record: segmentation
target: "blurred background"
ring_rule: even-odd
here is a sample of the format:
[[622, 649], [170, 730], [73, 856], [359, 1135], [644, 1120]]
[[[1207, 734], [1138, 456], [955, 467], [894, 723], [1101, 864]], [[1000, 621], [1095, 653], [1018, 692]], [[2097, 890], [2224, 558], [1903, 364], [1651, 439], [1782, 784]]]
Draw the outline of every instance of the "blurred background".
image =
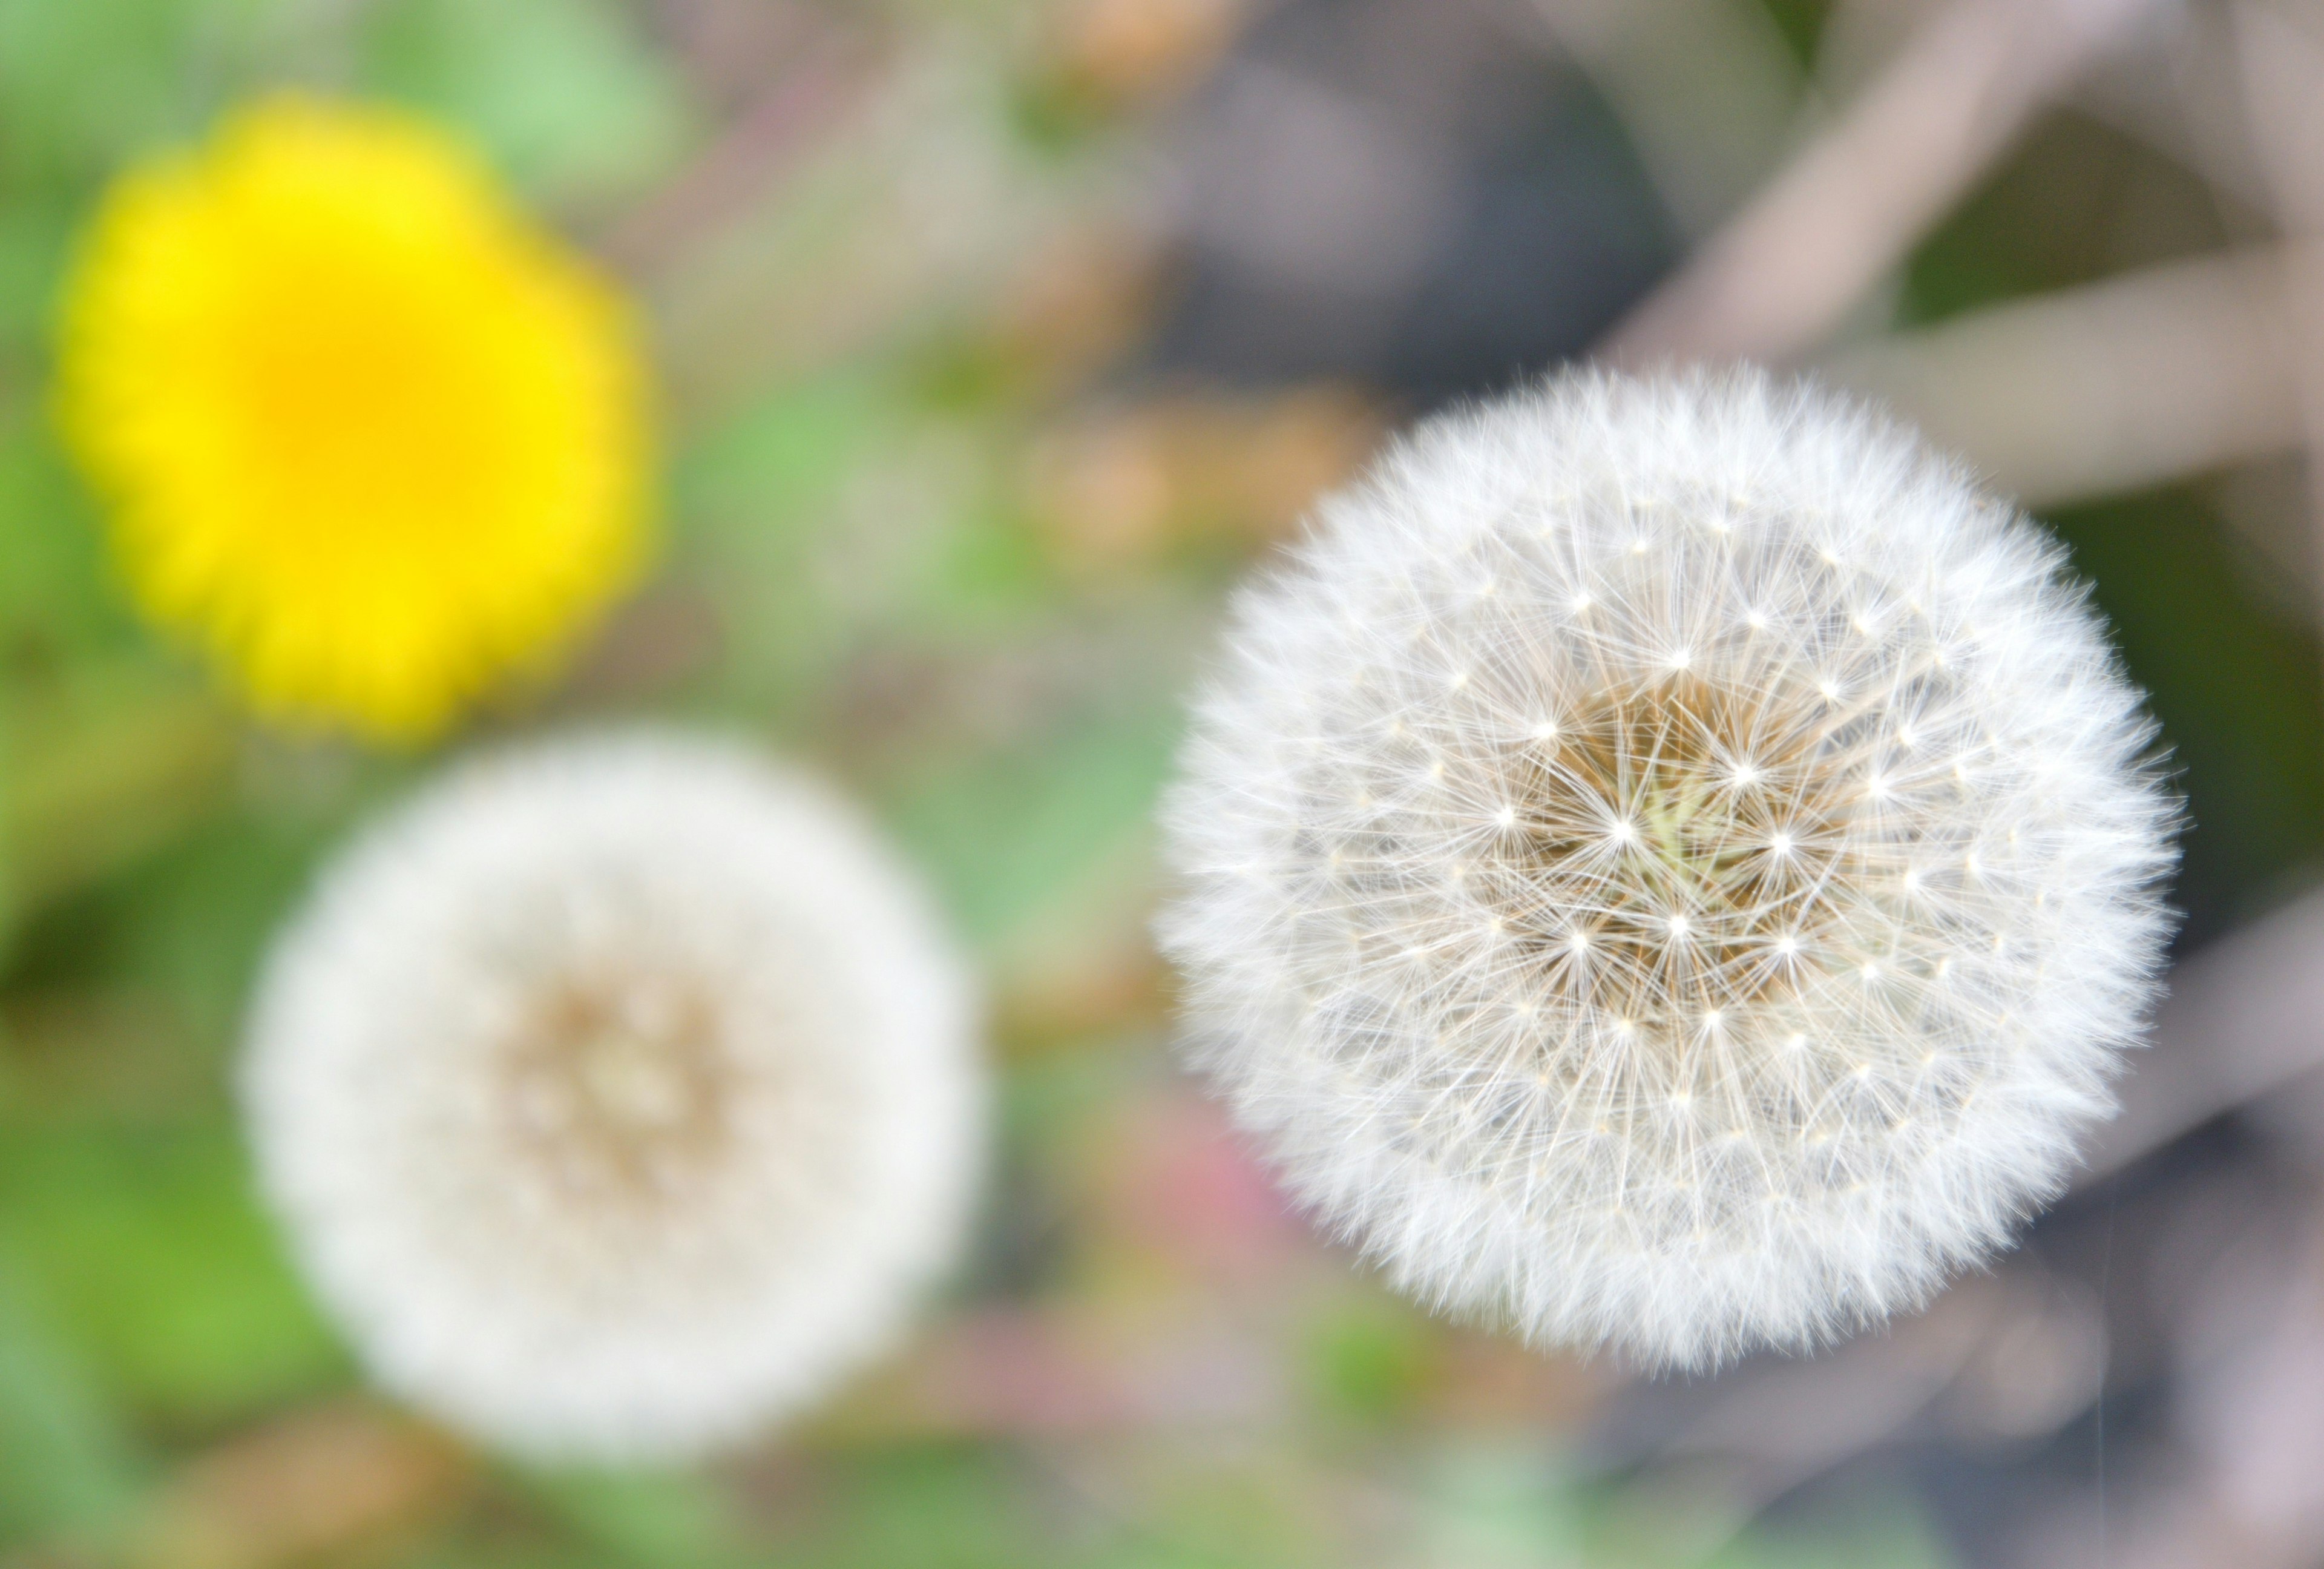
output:
[[[2294, 0], [0, 0], [0, 1566], [246, 1569], [296, 1565], [1329, 1566], [2286, 1566], [2324, 1564], [2324, 6]], [[1228, 588], [1399, 422], [1587, 355], [1751, 357], [1804, 367], [1894, 401], [2059, 531], [2152, 698], [2189, 812], [2174, 994], [2083, 1179], [2013, 1254], [1915, 1316], [1818, 1358], [1646, 1382], [1427, 1320], [1305, 1230], [1167, 1055], [1169, 987], [1145, 936], [1155, 885], [1148, 814]], [[971, 1266], [908, 1347], [808, 1422], [698, 1473], [540, 1474], [490, 1461], [364, 1393], [254, 1202], [226, 1083], [253, 966], [321, 854], [451, 751], [575, 723], [650, 715], [752, 733], [862, 792], [933, 879], [987, 972], [1002, 1093], [1001, 1151]], [[663, 393], [660, 560], [554, 685], [490, 709], [431, 756], [273, 734], [133, 614], [50, 413], [56, 299], [73, 239], [113, 172], [280, 84], [411, 105], [453, 128], [643, 302]]]

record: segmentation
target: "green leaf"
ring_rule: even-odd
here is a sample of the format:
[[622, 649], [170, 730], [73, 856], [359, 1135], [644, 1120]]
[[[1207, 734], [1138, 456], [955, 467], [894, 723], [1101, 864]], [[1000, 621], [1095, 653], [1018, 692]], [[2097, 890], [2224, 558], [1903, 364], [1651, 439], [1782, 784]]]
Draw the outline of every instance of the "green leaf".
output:
[[42, 702], [5, 704], [8, 771], [0, 782], [0, 841], [8, 871], [7, 902], [0, 907], [0, 934], [5, 934], [8, 919], [134, 864], [217, 808], [227, 798], [238, 743], [238, 730], [211, 697], [174, 674], [133, 659], [80, 666]]
[[1389, 1423], [1408, 1414], [1436, 1371], [1441, 1341], [1431, 1321], [1400, 1301], [1377, 1293], [1337, 1298], [1309, 1329], [1308, 1361], [1316, 1389], [1331, 1414], [1370, 1423]]
[[[42, 404], [30, 399], [0, 411], [0, 644], [18, 677], [37, 678], [69, 655], [91, 651], [137, 646], [143, 638], [114, 579], [95, 509], [57, 446]], [[0, 229], [12, 216], [0, 211]]]
[[0, 1251], [0, 1541], [88, 1532], [122, 1517], [136, 1481], [134, 1449], [86, 1366], [47, 1326], [22, 1288], [16, 1266]]
[[2224, 917], [2264, 904], [2287, 874], [2303, 874], [2324, 857], [2324, 668], [2312, 630], [2257, 599], [2237, 577], [2234, 542], [2192, 493], [2179, 491], [2062, 511], [2053, 520], [2111, 623], [2131, 676], [2146, 689], [2190, 817], [2175, 896], [2198, 915], [2190, 943], [2215, 936]]
[[704, 1569], [746, 1560], [742, 1528], [726, 1498], [707, 1481], [681, 1472], [578, 1471], [531, 1472], [521, 1479], [526, 1491], [567, 1529], [613, 1559], [663, 1569]]
[[165, 1131], [13, 1129], [0, 1141], [0, 1251], [20, 1261], [26, 1287], [67, 1348], [112, 1395], [172, 1423], [209, 1425], [336, 1380], [345, 1361], [284, 1263], [271, 1225], [257, 1209], [237, 1140], [223, 1126]]
[[893, 805], [890, 818], [906, 845], [935, 876], [965, 936], [990, 948], [1131, 834], [1142, 833], [1173, 758], [1182, 719], [1175, 701], [1138, 704], [1093, 715], [1005, 752], [946, 761], [912, 780]]
[[640, 40], [626, 9], [602, 0], [398, 0], [377, 9], [364, 33], [360, 86], [434, 110], [475, 134], [515, 184], [536, 199], [561, 208], [595, 208], [639, 189], [671, 167], [693, 136], [693, 113], [675, 71]]
[[290, 8], [283, 0], [6, 0], [0, 4], [0, 180], [56, 188], [88, 181], [138, 149], [198, 134], [224, 97], [239, 89], [281, 42]]

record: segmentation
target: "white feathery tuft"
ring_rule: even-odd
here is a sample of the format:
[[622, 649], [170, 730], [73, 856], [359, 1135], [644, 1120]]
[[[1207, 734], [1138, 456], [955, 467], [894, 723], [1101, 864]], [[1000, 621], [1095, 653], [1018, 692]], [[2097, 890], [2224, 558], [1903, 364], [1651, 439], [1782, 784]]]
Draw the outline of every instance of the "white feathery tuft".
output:
[[1185, 976], [1193, 1053], [1300, 1195], [1408, 1291], [1445, 1310], [1508, 1323], [1536, 1342], [1610, 1348], [1651, 1366], [1704, 1368], [1763, 1344], [1801, 1349], [1922, 1300], [2062, 1186], [2079, 1131], [2110, 1110], [2109, 1080], [2143, 1025], [2170, 919], [2159, 896], [2177, 816], [2147, 755], [2153, 733], [2054, 542], [1910, 433], [1827, 392], [1743, 372], [1638, 381], [1587, 372], [1420, 426], [1358, 485], [1324, 501], [1308, 542], [1238, 601], [1227, 667], [1202, 706], [1165, 816], [1179, 890], [1160, 922], [1164, 946]]
[[921, 891], [857, 815], [825, 791], [724, 743], [629, 734], [562, 742], [470, 763], [371, 831], [333, 871], [271, 958], [257, 1004], [241, 1084], [263, 1183], [312, 1280], [381, 1382], [483, 1440], [532, 1458], [626, 1461], [678, 1458], [735, 1442], [814, 1397], [886, 1344], [962, 1239], [981, 1156], [983, 1092], [972, 984]]

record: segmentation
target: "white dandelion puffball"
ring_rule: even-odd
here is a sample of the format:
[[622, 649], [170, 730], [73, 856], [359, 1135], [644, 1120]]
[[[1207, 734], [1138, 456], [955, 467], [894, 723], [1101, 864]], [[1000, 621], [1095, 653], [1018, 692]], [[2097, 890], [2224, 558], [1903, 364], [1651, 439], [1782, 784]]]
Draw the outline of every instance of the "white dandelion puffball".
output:
[[1166, 820], [1179, 888], [1160, 932], [1186, 983], [1192, 1052], [1303, 1199], [1432, 1306], [1515, 1326], [1536, 1343], [1608, 1347], [1652, 1367], [1707, 1367], [1758, 1346], [1804, 1347], [1921, 1300], [2062, 1186], [2078, 1130], [2110, 1108], [2109, 1078], [2141, 1026], [2169, 922], [2156, 884], [2172, 863], [2175, 813], [2144, 756], [2153, 732], [2053, 542], [1907, 433], [1831, 394], [1743, 372], [1642, 382], [1586, 373], [1420, 426], [1358, 485], [1328, 499], [1296, 558], [1240, 599], [1225, 670], [1200, 709]]
[[551, 743], [467, 764], [375, 828], [333, 870], [270, 960], [256, 1004], [242, 1085], [262, 1183], [312, 1281], [381, 1383], [485, 1442], [534, 1459], [603, 1461], [675, 1460], [748, 1437], [884, 1347], [962, 1239], [981, 1154], [983, 1098], [972, 986], [920, 891], [853, 811], [821, 789], [724, 743], [619, 734]]

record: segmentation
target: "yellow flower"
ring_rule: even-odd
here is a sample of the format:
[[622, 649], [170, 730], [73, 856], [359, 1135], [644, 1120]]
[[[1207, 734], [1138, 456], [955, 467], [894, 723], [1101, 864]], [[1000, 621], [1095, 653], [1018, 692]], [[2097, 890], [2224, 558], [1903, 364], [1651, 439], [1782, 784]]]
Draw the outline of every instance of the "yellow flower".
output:
[[165, 156], [123, 175], [105, 199], [65, 298], [60, 370], [60, 416], [69, 439], [115, 506], [114, 546], [134, 594], [153, 617], [193, 634], [270, 715], [403, 741], [422, 740], [511, 672], [542, 669], [634, 577], [642, 556], [648, 451], [645, 375], [625, 302], [585, 261], [517, 211], [479, 161], [438, 131], [399, 112], [281, 96], [241, 111], [198, 152]]

